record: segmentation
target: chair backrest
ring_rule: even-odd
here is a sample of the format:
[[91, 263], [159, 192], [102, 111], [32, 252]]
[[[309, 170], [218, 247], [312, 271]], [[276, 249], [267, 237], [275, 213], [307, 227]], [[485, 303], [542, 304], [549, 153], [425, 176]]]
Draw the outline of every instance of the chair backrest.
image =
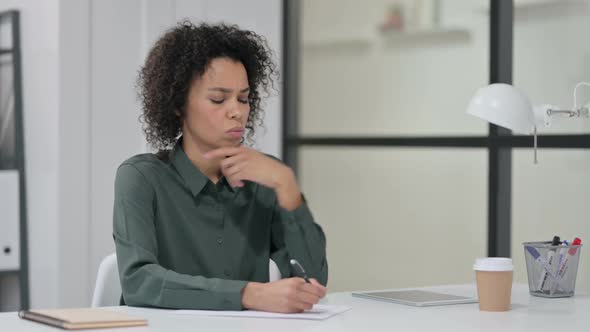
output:
[[[92, 301], [92, 307], [113, 306], [119, 305], [120, 297], [122, 292], [120, 282], [117, 263], [117, 258], [115, 253], [114, 253], [107, 256], [102, 260], [98, 270], [97, 278]], [[273, 260], [269, 260], [269, 281], [275, 281], [281, 279], [281, 273], [276, 264]]]
[[114, 253], [105, 257], [101, 262], [98, 271], [92, 302], [92, 307], [113, 306], [118, 306], [119, 304], [121, 293], [121, 288], [118, 270], [116, 253]]
[[282, 277], [281, 273], [276, 263], [271, 259], [269, 261], [269, 280], [270, 282], [280, 280]]

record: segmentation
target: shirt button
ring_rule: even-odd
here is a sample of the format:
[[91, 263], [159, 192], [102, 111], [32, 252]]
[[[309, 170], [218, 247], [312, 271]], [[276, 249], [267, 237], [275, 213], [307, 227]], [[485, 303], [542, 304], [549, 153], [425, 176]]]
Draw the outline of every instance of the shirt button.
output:
[[223, 242], [223, 241], [222, 237], [218, 237], [217, 242], [218, 244], [222, 244]]

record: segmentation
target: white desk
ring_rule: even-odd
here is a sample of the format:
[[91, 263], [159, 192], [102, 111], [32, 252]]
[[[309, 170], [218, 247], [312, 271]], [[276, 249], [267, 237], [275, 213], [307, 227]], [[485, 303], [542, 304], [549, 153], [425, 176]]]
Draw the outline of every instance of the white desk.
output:
[[[577, 293], [574, 298], [556, 299], [548, 299], [529, 296], [527, 285], [515, 285], [513, 289], [511, 311], [503, 313], [480, 312], [477, 304], [468, 304], [420, 308], [353, 297], [348, 293], [332, 293], [323, 302], [328, 304], [351, 305], [352, 310], [323, 321], [283, 320], [274, 319], [203, 317], [176, 315], [168, 310], [123, 307], [117, 308], [149, 319], [149, 327], [99, 330], [113, 332], [133, 332], [156, 331], [168, 332], [199, 331], [254, 331], [259, 332], [320, 331], [324, 332], [337, 331], [447, 331], [451, 332], [478, 331], [502, 332], [507, 331], [529, 331], [533, 332], [552, 331], [590, 331], [590, 294]], [[58, 329], [19, 319], [16, 313], [0, 313], [0, 331], [5, 332], [21, 331], [25, 332], [42, 331], [59, 331]], [[422, 288], [460, 295], [476, 296], [475, 285], [460, 285]]]

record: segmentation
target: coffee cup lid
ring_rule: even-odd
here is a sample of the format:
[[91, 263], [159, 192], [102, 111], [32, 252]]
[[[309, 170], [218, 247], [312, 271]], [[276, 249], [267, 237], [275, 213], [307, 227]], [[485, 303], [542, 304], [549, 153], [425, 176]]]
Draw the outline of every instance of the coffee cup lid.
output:
[[472, 268], [477, 271], [513, 271], [514, 268], [513, 263], [511, 258], [495, 257], [490, 257], [486, 258], [477, 258]]

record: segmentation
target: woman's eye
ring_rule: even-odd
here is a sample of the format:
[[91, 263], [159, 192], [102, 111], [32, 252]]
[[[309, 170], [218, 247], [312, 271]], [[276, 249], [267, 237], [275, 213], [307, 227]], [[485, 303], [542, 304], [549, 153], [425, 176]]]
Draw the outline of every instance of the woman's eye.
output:
[[248, 103], [248, 99], [238, 99], [239, 102], [243, 104], [247, 104]]
[[210, 101], [216, 104], [221, 104], [225, 101], [222, 99], [218, 100], [214, 99], [210, 99]]

